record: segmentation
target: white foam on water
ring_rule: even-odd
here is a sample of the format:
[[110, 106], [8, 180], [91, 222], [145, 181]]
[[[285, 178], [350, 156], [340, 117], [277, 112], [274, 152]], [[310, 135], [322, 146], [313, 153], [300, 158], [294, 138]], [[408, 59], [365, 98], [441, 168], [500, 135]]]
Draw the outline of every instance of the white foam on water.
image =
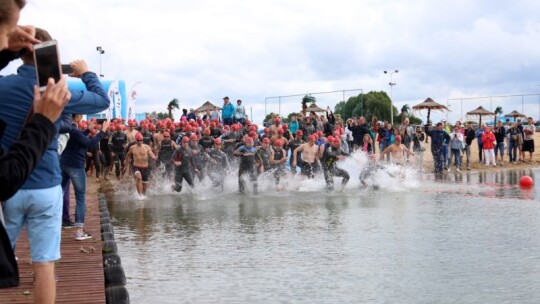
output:
[[[209, 200], [218, 198], [223, 195], [235, 194], [239, 192], [238, 177], [238, 169], [232, 169], [224, 179], [223, 192], [221, 187], [214, 187], [211, 180], [207, 175], [203, 181], [199, 181], [198, 176], [194, 176], [194, 188], [191, 188], [184, 180], [181, 192], [176, 192], [171, 189], [174, 184], [174, 172], [170, 173], [170, 178], [163, 174], [165, 168], [162, 166], [155, 169], [151, 175], [146, 196], [151, 197], [166, 195], [183, 196], [188, 195], [197, 200]], [[414, 167], [414, 162], [409, 166], [403, 166], [388, 164], [384, 161], [380, 161], [381, 167], [373, 169], [366, 181], [369, 186], [378, 185], [381, 191], [394, 192], [401, 192], [420, 187], [422, 177]], [[322, 171], [316, 174], [314, 179], [307, 179], [299, 174], [293, 174], [288, 170], [286, 175], [281, 177], [279, 185], [276, 186], [273, 172], [269, 171], [258, 175], [258, 189], [259, 195], [282, 195], [288, 192], [328, 192]], [[364, 153], [357, 151], [344, 160], [338, 162], [338, 167], [347, 171], [351, 177], [343, 192], [350, 192], [354, 194], [362, 188], [359, 176], [365, 167], [369, 165], [370, 160]], [[126, 175], [122, 181], [115, 185], [114, 190], [118, 195], [127, 195], [135, 200], [140, 199], [135, 187], [135, 182], [133, 177]], [[253, 195], [253, 187], [248, 176], [244, 176], [246, 194]], [[334, 177], [334, 192], [341, 191], [342, 177]]]

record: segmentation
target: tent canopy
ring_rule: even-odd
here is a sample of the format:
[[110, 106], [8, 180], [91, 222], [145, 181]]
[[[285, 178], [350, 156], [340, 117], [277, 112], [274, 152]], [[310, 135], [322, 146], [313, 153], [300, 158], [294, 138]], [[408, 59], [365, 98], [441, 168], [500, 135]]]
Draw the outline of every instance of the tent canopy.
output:
[[513, 110], [513, 111], [505, 115], [505, 117], [511, 117], [515, 118], [520, 117], [526, 117], [526, 115], [520, 113], [516, 110]]
[[311, 112], [312, 111], [317, 113], [319, 112], [323, 112], [323, 113], [327, 111], [326, 109], [323, 109], [319, 107], [314, 103], [312, 103], [306, 110], [307, 112]]
[[214, 107], [217, 107], [218, 110], [222, 110], [220, 109], [222, 108], [213, 104], [209, 101], [206, 101], [203, 105], [196, 109], [195, 108], [195, 113], [205, 112], [207, 110], [214, 110]]
[[425, 101], [412, 107], [412, 109], [416, 111], [428, 109], [429, 110], [437, 110], [444, 111], [442, 110], [451, 111], [444, 105], [440, 104], [436, 102], [432, 99], [431, 98], [427, 98]]

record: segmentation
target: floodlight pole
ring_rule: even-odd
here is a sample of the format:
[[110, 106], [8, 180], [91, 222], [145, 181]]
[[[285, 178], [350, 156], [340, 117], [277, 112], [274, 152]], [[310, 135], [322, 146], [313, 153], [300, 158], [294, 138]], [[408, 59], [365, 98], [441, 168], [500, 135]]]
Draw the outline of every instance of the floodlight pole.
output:
[[101, 71], [102, 65], [101, 57], [105, 52], [105, 51], [101, 46], [97, 46], [96, 49], [96, 50], [99, 54], [99, 77], [102, 78], [105, 76], [102, 73], [102, 69]]
[[383, 72], [390, 75], [390, 80], [389, 84], [390, 88], [390, 103], [391, 121], [392, 126], [393, 124], [393, 86], [397, 85], [396, 84], [395, 82], [392, 82], [392, 75], [399, 72], [397, 69], [391, 72], [386, 71], [383, 71]]

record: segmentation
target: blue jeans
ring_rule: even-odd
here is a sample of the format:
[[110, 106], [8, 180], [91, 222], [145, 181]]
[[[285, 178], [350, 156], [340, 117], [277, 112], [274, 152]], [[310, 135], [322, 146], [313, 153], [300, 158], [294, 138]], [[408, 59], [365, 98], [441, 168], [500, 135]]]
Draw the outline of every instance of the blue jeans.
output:
[[517, 159], [517, 142], [511, 139], [510, 138], [508, 151], [509, 153], [509, 161], [511, 162], [515, 162]]
[[231, 118], [223, 118], [223, 124], [225, 125], [229, 125], [229, 126], [233, 124], [233, 119]]
[[449, 149], [447, 145], [445, 143], [442, 147], [442, 156], [444, 161], [443, 162], [443, 167], [445, 168], [449, 166], [450, 158], [449, 160], [450, 156], [448, 152], [449, 150]]
[[86, 208], [85, 204], [86, 182], [86, 177], [85, 168], [78, 168], [62, 166], [62, 188], [64, 189], [67, 185], [70, 179], [74, 189], [76, 203], [75, 214], [75, 227], [81, 228], [84, 227], [85, 214]]
[[453, 158], [456, 160], [454, 161], [457, 169], [461, 167], [461, 153], [460, 149], [451, 149], [451, 155], [449, 159], [448, 167], [450, 168], [451, 167], [452, 159]]
[[432, 144], [432, 154], [433, 156], [435, 173], [441, 173], [443, 169], [444, 163], [446, 163], [446, 159], [444, 159], [443, 151], [443, 147], [442, 146], [434, 147]]
[[497, 143], [497, 145], [495, 147], [495, 157], [496, 159], [499, 151], [500, 154], [502, 159], [504, 155], [504, 147], [505, 149], [504, 140], [503, 142]]

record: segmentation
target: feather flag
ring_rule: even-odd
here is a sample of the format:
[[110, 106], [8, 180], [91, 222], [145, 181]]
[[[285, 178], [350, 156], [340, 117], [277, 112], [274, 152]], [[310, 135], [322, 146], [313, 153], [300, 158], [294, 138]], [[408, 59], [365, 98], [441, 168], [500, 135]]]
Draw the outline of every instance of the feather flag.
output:
[[115, 101], [115, 118], [122, 118], [121, 107], [122, 109], [122, 99], [119, 88], [119, 84], [117, 80], [116, 82], [115, 80], [114, 103]]
[[131, 90], [130, 96], [128, 99], [128, 100], [127, 119], [135, 119], [136, 117], [135, 113], [135, 109], [134, 109], [137, 96], [137, 92], [135, 90], [135, 86], [136, 86], [141, 82], [138, 82], [134, 84]]
[[136, 92], [137, 91], [133, 90], [130, 95], [129, 99], [128, 100], [128, 119], [135, 119], [134, 105], [136, 100]]
[[116, 79], [110, 84], [108, 92], [108, 96], [110, 101], [110, 105], [106, 113], [106, 117], [109, 121], [110, 120], [113, 118], [113, 110], [115, 106], [115, 92], [119, 91], [118, 90], [118, 79]]

